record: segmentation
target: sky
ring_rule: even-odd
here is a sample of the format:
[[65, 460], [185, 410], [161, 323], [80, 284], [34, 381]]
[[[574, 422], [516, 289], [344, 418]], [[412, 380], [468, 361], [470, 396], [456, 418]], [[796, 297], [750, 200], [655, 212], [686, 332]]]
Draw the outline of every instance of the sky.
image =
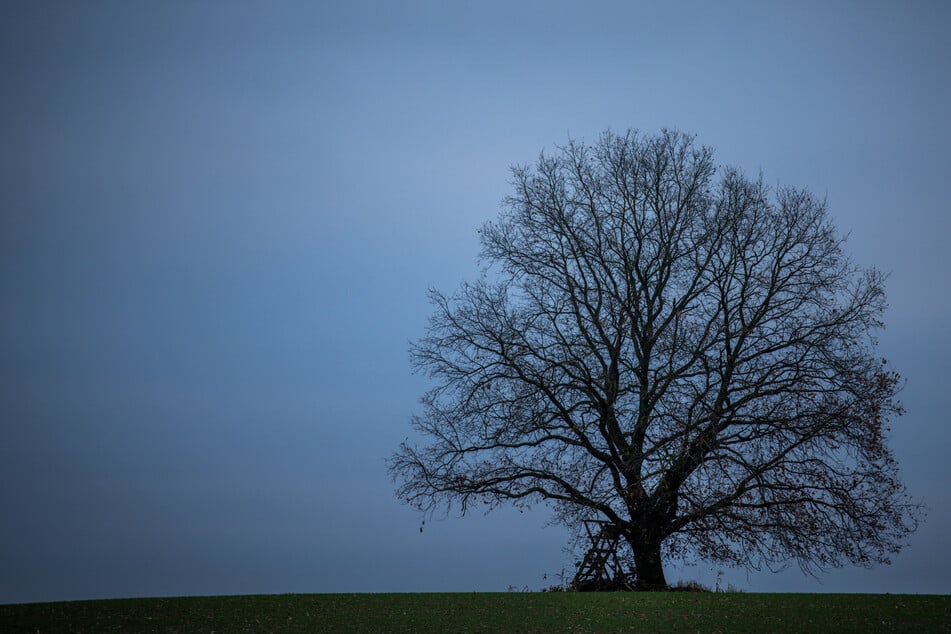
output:
[[748, 572], [673, 561], [666, 576], [753, 591], [951, 593], [951, 511], [947, 377], [951, 371], [948, 176], [951, 171], [951, 6], [943, 2], [104, 2], [12, 1], [0, 8], [0, 603], [122, 597], [317, 592], [497, 591], [547, 587], [573, 571], [565, 534], [542, 505], [524, 513], [505, 509], [427, 522], [397, 500], [384, 461], [406, 437], [428, 379], [411, 373], [407, 345], [426, 331], [429, 287], [450, 291], [479, 274], [477, 229], [496, 216], [509, 189], [510, 168], [571, 139], [595, 140], [603, 130], [680, 128], [716, 150], [716, 162], [823, 195], [856, 263], [887, 271], [890, 306], [878, 350], [908, 380], [901, 396], [908, 413], [893, 422], [891, 441], [911, 495], [929, 505], [928, 518], [889, 567], [837, 569], [815, 580], [797, 570]]

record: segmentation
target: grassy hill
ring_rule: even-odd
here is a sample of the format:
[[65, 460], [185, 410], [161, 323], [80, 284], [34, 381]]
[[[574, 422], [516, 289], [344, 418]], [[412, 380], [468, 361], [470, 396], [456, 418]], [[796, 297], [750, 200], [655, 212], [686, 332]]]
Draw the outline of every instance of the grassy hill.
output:
[[490, 631], [547, 632], [649, 631], [794, 632], [951, 632], [951, 596], [914, 595], [772, 594], [727, 593], [447, 593], [439, 594], [344, 594], [163, 598], [8, 605], [0, 605], [0, 632], [312, 632], [317, 631], [350, 632], [486, 632]]

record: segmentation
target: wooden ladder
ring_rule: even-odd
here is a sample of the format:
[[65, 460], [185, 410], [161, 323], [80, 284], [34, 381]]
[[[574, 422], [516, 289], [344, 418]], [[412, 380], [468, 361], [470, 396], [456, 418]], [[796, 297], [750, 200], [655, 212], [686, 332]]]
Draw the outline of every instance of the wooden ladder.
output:
[[605, 520], [584, 520], [585, 531], [591, 544], [582, 561], [572, 582], [573, 588], [592, 587], [597, 588], [620, 577], [622, 571], [617, 558], [617, 551], [620, 537], [620, 533], [615, 525]]

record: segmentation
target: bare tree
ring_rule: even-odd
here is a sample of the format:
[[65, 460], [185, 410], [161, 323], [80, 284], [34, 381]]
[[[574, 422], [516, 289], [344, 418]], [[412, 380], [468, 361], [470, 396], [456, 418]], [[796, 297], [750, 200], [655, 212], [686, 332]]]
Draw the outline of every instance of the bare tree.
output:
[[853, 266], [828, 218], [825, 203], [802, 189], [770, 188], [731, 169], [717, 169], [710, 148], [696, 146], [690, 136], [667, 130], [656, 136], [605, 133], [595, 145], [572, 142], [530, 167], [514, 168], [513, 190], [498, 221], [480, 231], [486, 274], [451, 296], [431, 292], [435, 310], [427, 334], [411, 350], [414, 365], [435, 380], [414, 423], [427, 445], [404, 444], [389, 462], [402, 499], [426, 511], [457, 505], [464, 512], [474, 502], [527, 504], [545, 500], [565, 524], [577, 529], [585, 519], [604, 519], [623, 536], [640, 589], [666, 588], [663, 559], [691, 553], [707, 560], [751, 567], [796, 561], [808, 573], [848, 563], [868, 566], [887, 561], [917, 524], [921, 508], [909, 499], [886, 441], [888, 419], [902, 412], [895, 397], [900, 378], [873, 351], [885, 304], [882, 273]]

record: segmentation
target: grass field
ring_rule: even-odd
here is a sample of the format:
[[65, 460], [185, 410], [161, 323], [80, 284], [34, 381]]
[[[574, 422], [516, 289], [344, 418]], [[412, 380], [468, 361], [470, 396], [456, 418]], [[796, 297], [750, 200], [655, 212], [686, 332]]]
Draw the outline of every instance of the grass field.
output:
[[448, 593], [444, 594], [358, 594], [284, 595], [135, 599], [36, 604], [0, 605], [0, 632], [353, 632], [478, 632], [497, 631], [542, 632], [654, 631], [665, 632], [811, 632], [951, 632], [951, 596], [707, 593]]

